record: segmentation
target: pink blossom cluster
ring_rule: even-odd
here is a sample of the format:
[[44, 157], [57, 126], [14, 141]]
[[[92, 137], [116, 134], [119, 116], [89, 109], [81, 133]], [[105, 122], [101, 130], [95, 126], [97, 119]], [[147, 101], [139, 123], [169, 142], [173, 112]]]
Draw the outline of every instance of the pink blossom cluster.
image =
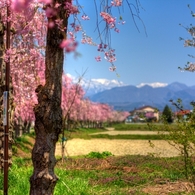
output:
[[101, 43], [98, 45], [98, 51], [102, 52], [106, 51], [104, 50], [108, 48], [106, 47], [109, 45]]
[[105, 12], [101, 12], [100, 15], [106, 22], [109, 26], [110, 28], [114, 28], [115, 27], [116, 19], [109, 14]]
[[122, 5], [122, 0], [113, 0], [112, 2], [111, 0], [111, 5], [114, 6], [118, 7]]
[[7, 49], [5, 53], [4, 60], [6, 62], [8, 62], [12, 54], [12, 50], [10, 48], [8, 51]]
[[14, 10], [16, 12], [21, 12], [21, 11], [26, 9], [26, 8], [32, 0], [11, 0], [11, 6], [12, 10]]
[[81, 43], [85, 44], [94, 45], [95, 45], [95, 44], [92, 39], [92, 38], [88, 36], [84, 33], [82, 33], [82, 36]]
[[[108, 24], [109, 28], [114, 29], [115, 32], [119, 33], [120, 31], [116, 26], [116, 18], [113, 17], [109, 14], [105, 12], [101, 12], [100, 15], [106, 22]], [[117, 24], [123, 24], [126, 22], [122, 21], [124, 22], [120, 22]]]
[[[57, 3], [54, 5], [52, 0], [11, 0], [12, 13], [9, 19], [11, 22], [13, 32], [11, 38], [11, 47], [5, 56], [5, 61], [10, 57], [11, 67], [11, 73], [15, 95], [14, 99], [16, 106], [16, 110], [15, 114], [16, 118], [20, 117], [24, 120], [34, 120], [33, 106], [37, 103], [37, 100], [35, 92], [35, 88], [40, 84], [44, 84], [45, 80], [45, 58], [45, 48], [47, 29], [48, 25], [51, 28], [57, 26], [59, 30], [63, 32], [67, 30], [67, 37], [59, 44], [61, 48], [63, 48], [66, 53], [75, 52], [78, 42], [76, 41], [77, 33], [82, 33], [82, 37], [81, 42], [85, 44], [96, 45], [93, 41], [91, 37], [87, 35], [82, 28], [81, 22], [83, 20], [89, 20], [89, 16], [86, 15], [79, 6], [73, 5], [73, 0], [66, 0], [66, 3], [62, 5]], [[119, 117], [119, 113], [115, 112], [107, 105], [97, 104], [85, 99], [84, 98], [84, 91], [81, 86], [72, 84], [70, 80], [65, 79], [63, 87], [63, 101], [62, 106], [64, 110], [64, 116], [71, 106], [72, 102], [75, 102], [71, 109], [71, 118], [74, 120], [88, 120], [95, 121], [115, 120], [114, 116]], [[98, 46], [98, 52], [102, 52], [106, 60], [111, 63], [110, 71], [115, 71], [116, 67], [112, 63], [116, 61], [115, 51], [111, 48], [109, 44], [102, 43], [102, 36], [104, 33], [99, 32], [99, 35], [101, 42]], [[110, 28], [117, 32], [120, 30], [116, 28], [116, 19], [104, 11], [107, 10], [103, 8], [99, 11], [100, 15], [106, 23], [106, 28]], [[73, 16], [73, 21], [67, 28], [63, 26], [63, 21], [57, 17], [57, 11], [60, 6], [64, 7], [70, 17]], [[6, 22], [6, 9], [4, 9], [7, 4], [7, 0], [0, 0], [0, 9], [3, 21]], [[118, 0], [113, 0], [111, 8], [121, 6], [122, 1]], [[102, 59], [100, 55], [95, 57], [96, 61], [101, 61]], [[81, 16], [81, 21], [79, 21], [76, 15], [80, 13]], [[52, 19], [54, 15], [56, 19]], [[73, 96], [76, 92], [77, 96]]]
[[53, 28], [55, 24], [57, 25], [59, 30], [62, 31], [63, 31], [67, 28], [63, 26], [63, 20], [61, 19], [56, 19], [54, 24], [54, 22], [53, 21], [54, 25], [50, 28]]
[[[112, 64], [116, 61], [116, 59], [115, 50], [107, 48], [109, 46], [106, 44], [101, 43], [98, 45], [98, 49], [96, 49], [100, 52], [104, 53], [104, 57], [106, 60]], [[96, 56], [95, 59], [98, 63], [99, 62], [101, 61], [101, 56]], [[116, 67], [112, 65], [109, 69], [113, 71], [117, 68]]]
[[75, 36], [77, 32], [81, 30], [80, 26], [78, 25], [73, 24], [75, 23], [71, 23], [70, 26], [72, 27], [72, 31], [69, 31], [67, 34], [68, 37], [70, 37], [65, 39], [61, 42], [60, 47], [64, 49], [64, 51], [68, 53], [73, 52], [75, 52], [78, 45], [78, 41], [77, 43]]
[[113, 65], [109, 67], [109, 69], [112, 73], [113, 72], [116, 70], [116, 66]]
[[82, 29], [81, 25], [78, 25], [74, 23], [71, 23], [70, 25], [72, 28], [74, 33], [75, 32], [76, 33], [82, 30]]
[[111, 49], [106, 52], [105, 53], [105, 58], [108, 62], [112, 63], [116, 61], [116, 57], [114, 52], [116, 51], [112, 49]]
[[80, 83], [76, 83], [76, 84], [72, 82], [71, 78], [64, 74], [63, 77], [62, 101], [62, 107], [64, 119], [66, 119], [68, 114], [69, 115], [69, 119], [73, 121], [86, 122], [86, 121], [91, 122], [121, 121], [124, 121], [129, 114], [128, 112], [122, 112], [114, 111], [109, 105], [105, 104], [91, 102], [89, 99], [85, 99], [84, 96], [84, 91], [80, 85]]
[[[28, 9], [23, 10], [22, 12], [17, 12], [20, 10], [12, 5], [12, 8], [16, 9], [16, 12], [14, 12], [10, 15], [11, 27], [13, 31], [11, 34], [10, 49], [6, 51], [6, 55], [4, 57], [5, 62], [10, 57], [10, 63], [12, 83], [14, 92], [15, 118], [17, 122], [18, 117], [24, 120], [34, 120], [33, 108], [37, 100], [35, 93], [35, 88], [40, 84], [44, 84], [44, 74], [45, 66], [44, 61], [45, 39], [46, 30], [47, 30], [45, 17], [40, 10], [35, 11], [35, 4], [29, 4]], [[6, 22], [6, 9], [0, 8], [2, 20]], [[19, 5], [24, 2], [20, 1]], [[17, 3], [17, 1], [13, 1], [13, 3]], [[23, 5], [26, 6], [26, 4]]]
[[66, 53], [74, 52], [76, 50], [78, 43], [72, 39], [65, 39], [61, 42], [60, 47], [64, 49]]
[[[77, 13], [78, 15], [81, 11], [82, 12], [84, 13], [80, 16], [82, 20], [89, 20], [89, 16], [88, 15], [83, 12], [82, 8], [80, 9], [79, 3], [78, 5], [73, 5], [73, 0], [66, 0], [63, 6], [66, 11], [66, 14], [68, 14], [68, 16], [74, 15], [74, 17], [73, 22], [69, 25], [69, 29], [63, 26], [63, 21], [57, 18], [58, 19], [52, 20], [48, 20], [48, 28], [52, 28], [56, 25], [57, 25], [59, 30], [63, 31], [67, 30], [69, 36], [62, 41], [59, 46], [64, 49], [64, 51], [69, 53], [71, 52], [75, 52], [77, 45], [78, 47], [78, 43], [75, 39], [76, 35], [78, 32], [82, 32], [82, 36], [81, 43], [86, 44], [92, 45], [96, 45], [93, 41], [91, 37], [86, 35], [83, 30], [81, 26], [81, 22], [79, 21], [78, 20]], [[41, 7], [40, 3], [46, 4], [47, 5], [45, 11], [45, 16], [48, 18], [52, 18], [57, 15], [57, 8], [62, 5], [61, 4], [57, 3], [54, 5], [52, 4], [53, 0], [11, 0], [12, 2], [12, 6], [13, 10], [17, 11], [28, 10], [29, 5], [33, 4], [37, 6]], [[111, 15], [104, 10], [107, 10], [105, 9], [101, 9], [105, 11], [102, 11], [100, 11], [100, 15], [106, 23], [107, 24], [108, 24], [106, 28], [110, 28], [114, 30], [115, 32], [119, 33], [120, 31], [116, 26], [116, 18], [115, 18]], [[104, 57], [108, 62], [112, 63], [116, 61], [116, 56], [115, 58], [114, 50], [110, 49], [107, 49], [108, 45], [107, 44], [101, 45], [101, 43], [98, 47], [98, 51], [103, 52], [104, 52]], [[112, 0], [110, 9], [113, 7], [118, 7], [122, 5], [123, 1], [121, 0]], [[100, 62], [102, 59], [100, 55], [99, 55], [95, 57], [96, 61]], [[23, 28], [20, 30], [18, 30], [18, 33], [28, 30], [29, 29], [25, 28], [25, 23]], [[27, 17], [30, 14], [26, 14]], [[44, 12], [42, 12], [43, 14], [44, 16]], [[122, 24], [124, 23], [123, 21]]]
[[79, 12], [78, 7], [77, 7], [72, 4], [72, 0], [69, 1], [71, 2], [65, 2], [65, 6], [64, 7], [67, 11], [68, 14], [78, 14]]
[[95, 59], [98, 63], [99, 62], [102, 60], [101, 56], [96, 56]]
[[46, 11], [45, 11], [47, 18], [51, 18], [57, 15], [57, 10], [56, 12], [55, 8], [49, 7], [47, 7]]
[[84, 20], [90, 20], [89, 16], [88, 16], [84, 14], [84, 16], [83, 14], [81, 18]]

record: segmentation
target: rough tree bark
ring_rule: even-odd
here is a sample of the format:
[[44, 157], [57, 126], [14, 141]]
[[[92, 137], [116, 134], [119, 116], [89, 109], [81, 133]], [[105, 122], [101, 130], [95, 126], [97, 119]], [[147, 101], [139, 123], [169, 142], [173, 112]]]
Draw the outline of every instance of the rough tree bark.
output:
[[[4, 141], [4, 135], [3, 116], [3, 93], [5, 90], [5, 70], [6, 70], [4, 58], [5, 50], [4, 36], [5, 32], [5, 28], [3, 23], [1, 20], [1, 14], [0, 17], [0, 170], [3, 170], [4, 162], [4, 147], [3, 149]], [[13, 89], [11, 80], [11, 76], [10, 78], [10, 82], [9, 99], [10, 108], [8, 109], [10, 110], [9, 115], [9, 144], [8, 159], [9, 167], [12, 163], [12, 152], [13, 134], [13, 116], [14, 112], [13, 95]]]
[[[63, 64], [64, 56], [63, 49], [60, 48], [59, 45], [65, 37], [66, 31], [62, 33], [56, 26], [52, 28], [48, 28], [47, 34], [46, 49], [46, 57], [45, 61], [46, 65], [45, 78], [46, 81], [44, 86], [38, 86], [36, 91], [38, 98], [38, 104], [34, 106], [35, 120], [35, 129], [36, 137], [35, 142], [32, 153], [32, 157], [33, 165], [34, 169], [33, 174], [30, 179], [30, 195], [53, 195], [55, 186], [58, 179], [54, 172], [54, 168], [56, 163], [55, 155], [55, 151], [56, 143], [60, 134], [62, 130], [62, 113], [61, 104], [62, 82]], [[68, 16], [65, 9], [60, 6], [58, 11], [58, 16], [49, 19], [47, 20], [54, 20], [58, 17], [58, 19], [63, 19], [63, 23], [64, 27], [67, 27], [68, 21]], [[58, 3], [62, 5], [66, 2], [71, 2], [71, 0], [54, 0], [53, 3]]]
[[3, 146], [4, 134], [3, 117], [3, 92], [5, 89], [5, 76], [4, 71], [5, 73], [5, 64], [3, 58], [5, 50], [4, 43], [4, 26], [2, 22], [0, 20], [0, 169], [3, 170], [3, 161], [4, 151]]

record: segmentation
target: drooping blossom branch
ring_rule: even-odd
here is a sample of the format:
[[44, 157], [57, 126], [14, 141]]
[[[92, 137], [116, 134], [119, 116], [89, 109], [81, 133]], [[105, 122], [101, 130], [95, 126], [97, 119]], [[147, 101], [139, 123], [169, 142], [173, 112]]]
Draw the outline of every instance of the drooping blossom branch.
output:
[[[183, 26], [188, 33], [190, 34], [191, 38], [185, 39], [184, 39], [180, 37], [181, 38], [179, 39], [184, 41], [184, 47], [195, 47], [195, 25], [192, 25], [191, 23], [190, 27], [185, 27]], [[178, 67], [181, 71], [185, 71], [194, 72], [195, 70], [195, 62], [186, 62], [188, 63], [184, 66], [186, 67]], [[188, 5], [189, 8], [191, 12], [192, 17], [195, 18], [195, 13], [190, 9], [190, 5]], [[187, 55], [190, 57], [194, 59], [195, 57], [194, 55]]]
[[[66, 53], [75, 52], [78, 45], [77, 34], [81, 32], [82, 38], [80, 41], [83, 44], [88, 44], [93, 46], [97, 46], [98, 56], [95, 57], [96, 61], [102, 61], [102, 53], [104, 59], [111, 64], [109, 71], [116, 71], [115, 61], [117, 60], [115, 51], [111, 45], [111, 38], [110, 36], [112, 32], [120, 32], [118, 25], [126, 23], [123, 20], [121, 14], [118, 20], [114, 15], [114, 9], [118, 10], [120, 15], [120, 10], [124, 5], [125, 1], [129, 7], [133, 6], [135, 8], [139, 7], [139, 1], [135, 0], [136, 5], [130, 4], [128, 0], [124, 1], [120, 0], [105, 1], [101, 1], [99, 8], [94, 0], [97, 16], [96, 28], [98, 36], [98, 40], [97, 43], [93, 41], [92, 37], [88, 35], [82, 27], [82, 23], [90, 20], [90, 18], [80, 5], [78, 0], [66, 2], [65, 4], [58, 4], [51, 0], [11, 0], [12, 15], [10, 19], [12, 22], [12, 47], [5, 57], [11, 57], [11, 63], [16, 65], [12, 68], [13, 82], [16, 96], [16, 100], [18, 107], [18, 112], [16, 108], [16, 113], [19, 113], [23, 104], [31, 99], [36, 103], [36, 100], [34, 90], [37, 85], [44, 82], [44, 64], [45, 42], [45, 37], [47, 25], [51, 28], [57, 25], [59, 29], [62, 33], [67, 30], [67, 34], [64, 34], [64, 40], [58, 46], [62, 47]], [[63, 26], [63, 22], [58, 18], [58, 9], [62, 7], [67, 10], [66, 14], [69, 14], [72, 19], [67, 29]], [[3, 13], [8, 2], [4, 0], [0, 1], [0, 9]], [[132, 16], [138, 15], [138, 9], [134, 9], [137, 11]], [[6, 22], [6, 17], [4, 17], [4, 22]], [[24, 65], [28, 63], [28, 67]], [[48, 25], [47, 23], [47, 19], [48, 17]]]
[[[105, 60], [111, 64], [110, 70], [115, 72], [116, 68], [114, 64], [117, 58], [114, 50], [111, 45], [111, 29], [118, 33], [121, 32], [117, 26], [126, 22], [122, 20], [121, 12], [121, 8], [126, 4], [129, 9], [132, 16], [134, 22], [138, 30], [134, 17], [136, 17], [142, 21], [139, 16], [139, 9], [140, 5], [139, 0], [135, 0], [135, 3], [130, 3], [130, 0], [121, 1], [123, 0], [101, 1], [99, 6], [97, 6], [96, 0], [94, 0], [94, 5], [95, 3], [97, 25], [96, 26], [99, 42], [95, 44], [91, 37], [87, 35], [87, 34], [82, 28], [81, 20], [82, 21], [90, 20], [90, 17], [84, 12], [83, 8], [84, 7], [80, 5], [78, 0], [67, 2], [64, 4], [56, 4], [51, 0], [12, 0], [11, 5], [12, 9], [17, 12], [23, 10], [31, 4], [36, 2], [40, 5], [41, 3], [45, 5], [43, 7], [48, 18], [56, 17], [56, 20], [49, 20], [48, 24], [51, 28], [58, 24], [59, 30], [63, 31], [64, 27], [60, 24], [63, 24], [58, 19], [58, 7], [63, 6], [67, 11], [66, 13], [73, 17], [73, 22], [68, 26], [71, 26], [67, 29], [68, 33], [68, 37], [64, 36], [64, 40], [58, 45], [63, 48], [65, 52], [75, 52], [78, 45], [78, 40], [76, 40], [76, 34], [80, 32], [82, 33], [82, 38], [81, 43], [86, 44], [97, 46], [97, 50], [99, 54], [94, 58], [98, 62], [103, 61], [101, 56], [103, 53]], [[114, 9], [118, 10], [119, 15], [118, 22], [116, 17], [111, 12], [116, 12]], [[99, 45], [107, 45], [107, 47], [103, 49], [99, 50]]]

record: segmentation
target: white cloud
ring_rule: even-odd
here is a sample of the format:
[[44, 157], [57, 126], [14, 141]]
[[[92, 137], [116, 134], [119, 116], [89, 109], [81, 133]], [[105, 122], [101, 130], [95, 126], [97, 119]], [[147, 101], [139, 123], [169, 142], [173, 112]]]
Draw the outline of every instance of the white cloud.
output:
[[72, 79], [74, 80], [76, 78], [74, 76], [68, 73], [66, 73], [66, 77], [67, 76]]
[[135, 87], [139, 87], [138, 88], [145, 86], [146, 85], [148, 85], [154, 88], [163, 87], [167, 86], [169, 84], [165, 83], [156, 82], [154, 83], [141, 83]]

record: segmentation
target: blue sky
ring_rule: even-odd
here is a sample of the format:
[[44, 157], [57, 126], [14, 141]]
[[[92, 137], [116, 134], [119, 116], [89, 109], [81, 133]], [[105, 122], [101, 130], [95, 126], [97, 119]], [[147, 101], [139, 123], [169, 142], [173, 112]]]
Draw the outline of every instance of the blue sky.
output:
[[[195, 0], [140, 0], [143, 9], [140, 9], [140, 16], [143, 21], [146, 28], [147, 36], [145, 32], [144, 27], [140, 21], [136, 18], [136, 23], [140, 32], [136, 28], [133, 22], [130, 12], [126, 6], [121, 14], [126, 23], [120, 26], [120, 33], [112, 32], [112, 47], [115, 48], [117, 60], [115, 64], [117, 68], [117, 72], [121, 77], [117, 77], [115, 73], [109, 71], [110, 64], [104, 60], [96, 63], [95, 56], [98, 56], [97, 48], [93, 46], [79, 44], [77, 51], [82, 55], [76, 59], [74, 58], [73, 54], [67, 54], [64, 67], [65, 72], [75, 76], [81, 75], [85, 70], [86, 72], [84, 77], [87, 79], [94, 79], [103, 78], [111, 80], [115, 79], [129, 85], [137, 85], [141, 83], [152, 83], [157, 82], [169, 84], [176, 81], [190, 86], [195, 85], [195, 73], [187, 72], [181, 72], [178, 67], [184, 67], [187, 61], [193, 61], [193, 59], [188, 56], [188, 54], [195, 55], [195, 48], [184, 47], [183, 41], [179, 41], [179, 37], [185, 38], [190, 38], [190, 36], [186, 30], [178, 24], [181, 24], [187, 28], [191, 24], [195, 24], [195, 18], [192, 18], [190, 11], [187, 5], [190, 4], [191, 8], [195, 13]], [[91, 36], [94, 40], [98, 42], [97, 37], [97, 33], [94, 31], [96, 27], [96, 21], [93, 1], [88, 1], [80, 0], [86, 13], [90, 18], [90, 20], [84, 22], [84, 28], [87, 34]]]

